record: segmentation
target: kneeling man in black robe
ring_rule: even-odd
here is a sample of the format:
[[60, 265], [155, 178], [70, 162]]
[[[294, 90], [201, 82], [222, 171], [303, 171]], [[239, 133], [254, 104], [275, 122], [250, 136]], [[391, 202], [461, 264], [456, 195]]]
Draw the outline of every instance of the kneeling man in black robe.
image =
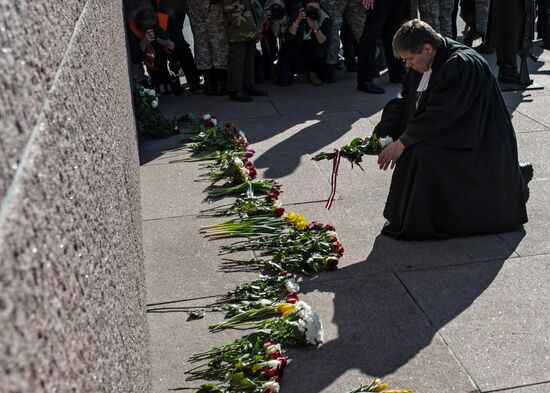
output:
[[515, 132], [497, 82], [485, 60], [474, 50], [437, 34], [429, 25], [419, 20], [410, 20], [403, 25], [393, 39], [394, 54], [402, 59], [409, 69], [404, 82], [401, 94], [386, 105], [380, 122], [374, 130], [381, 137], [390, 136], [395, 140], [380, 153], [378, 163], [381, 169], [395, 168], [384, 212], [384, 216], [388, 221], [382, 230], [383, 234], [402, 239], [446, 238], [504, 232], [516, 229], [527, 222], [526, 204], [526, 182], [519, 165]]

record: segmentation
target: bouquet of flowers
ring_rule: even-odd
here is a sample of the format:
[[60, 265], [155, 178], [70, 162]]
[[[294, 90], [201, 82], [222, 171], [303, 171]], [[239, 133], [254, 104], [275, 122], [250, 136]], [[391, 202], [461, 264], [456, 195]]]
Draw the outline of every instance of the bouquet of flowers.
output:
[[235, 215], [244, 216], [267, 215], [283, 216], [284, 210], [278, 198], [281, 191], [275, 189], [266, 196], [257, 197], [257, 196], [237, 198], [232, 204], [228, 204], [201, 211], [201, 215], [206, 216], [214, 216]]
[[[189, 359], [193, 361], [201, 361], [208, 360], [208, 362], [186, 372], [189, 376], [187, 380], [219, 380], [224, 382], [218, 384], [203, 384], [196, 391], [201, 392], [229, 392], [274, 393], [279, 391], [279, 382], [288, 359], [283, 353], [281, 345], [268, 340], [268, 332], [256, 332], [225, 345], [213, 348], [212, 350], [194, 355]], [[191, 388], [179, 388], [182, 390]]]
[[259, 236], [220, 247], [223, 254], [239, 251], [254, 250], [259, 251], [261, 256], [270, 256], [270, 259], [237, 260], [224, 258], [224, 268], [228, 270], [235, 269], [241, 266], [249, 266], [265, 268], [269, 270], [305, 274], [312, 274], [324, 271], [334, 270], [345, 250], [340, 242], [333, 226], [312, 222], [303, 230], [295, 229], [275, 235]]
[[154, 138], [160, 138], [167, 137], [179, 132], [177, 121], [165, 118], [158, 109], [158, 99], [155, 90], [146, 88], [139, 86], [135, 91], [134, 95], [135, 99], [136, 116], [138, 132]]
[[248, 143], [246, 137], [242, 131], [238, 130], [233, 123], [226, 123], [223, 129], [219, 129], [216, 122], [216, 126], [212, 123], [212, 127], [205, 127], [191, 139], [192, 144], [190, 146], [191, 151], [195, 152], [204, 151], [212, 152], [218, 150], [222, 151], [229, 150], [240, 150], [248, 148]]
[[337, 150], [340, 151], [341, 156], [349, 160], [352, 165], [355, 164], [362, 168], [360, 164], [364, 155], [377, 155], [388, 144], [393, 142], [392, 137], [381, 138], [375, 133], [373, 133], [366, 142], [361, 138], [356, 138], [352, 140], [350, 144], [342, 146], [340, 149], [336, 149], [332, 152], [322, 152], [311, 158], [315, 161], [326, 160], [333, 160], [337, 155]]
[[252, 162], [245, 157], [235, 155], [234, 152], [225, 152], [220, 155], [219, 159], [214, 162], [209, 164], [206, 167], [210, 170], [205, 174], [199, 176], [202, 177], [209, 177], [214, 182], [224, 179], [228, 180], [230, 184], [239, 184], [246, 181], [255, 179], [257, 175], [257, 172]]
[[244, 195], [249, 198], [253, 197], [257, 194], [269, 194], [274, 191], [280, 193], [281, 185], [274, 180], [270, 179], [264, 180], [252, 180], [246, 181], [231, 187], [218, 187], [210, 189], [207, 193], [207, 198], [212, 199], [230, 195]]
[[381, 382], [380, 378], [375, 378], [370, 384], [366, 385], [362, 385], [358, 388], [350, 391], [347, 393], [369, 393], [373, 392], [392, 393], [413, 393], [413, 390], [385, 390], [389, 388], [389, 385]]

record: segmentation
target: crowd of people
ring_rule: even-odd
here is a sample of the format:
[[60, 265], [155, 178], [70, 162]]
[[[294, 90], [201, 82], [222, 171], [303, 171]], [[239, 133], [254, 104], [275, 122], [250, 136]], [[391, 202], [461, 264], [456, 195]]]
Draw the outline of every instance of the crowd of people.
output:
[[[380, 70], [387, 67], [390, 83], [402, 84], [406, 70], [403, 60], [393, 56], [392, 40], [402, 23], [417, 17], [431, 25], [436, 32], [445, 37], [457, 39], [457, 20], [459, 12], [466, 25], [460, 41], [470, 47], [478, 38], [483, 42], [474, 49], [482, 53], [496, 50], [500, 82], [520, 84], [517, 66], [517, 55], [526, 39], [533, 40], [532, 14], [536, 8], [528, 3], [534, 0], [515, 0], [507, 2], [483, 0], [207, 0], [125, 0], [129, 31], [130, 51], [136, 82], [154, 88], [159, 93], [180, 94], [183, 90], [178, 75], [184, 74], [189, 90], [217, 96], [228, 95], [231, 100], [248, 103], [256, 96], [268, 95], [256, 85], [268, 78], [283, 86], [292, 85], [295, 75], [304, 74], [314, 86], [335, 82], [338, 67], [357, 74], [357, 91], [383, 95], [384, 89], [374, 81], [380, 74]], [[539, 13], [538, 24], [539, 36], [543, 38], [543, 47], [550, 47], [549, 31], [550, 5], [547, 0], [538, 0]], [[194, 49], [193, 53], [183, 34], [183, 25], [187, 15], [193, 35]]]

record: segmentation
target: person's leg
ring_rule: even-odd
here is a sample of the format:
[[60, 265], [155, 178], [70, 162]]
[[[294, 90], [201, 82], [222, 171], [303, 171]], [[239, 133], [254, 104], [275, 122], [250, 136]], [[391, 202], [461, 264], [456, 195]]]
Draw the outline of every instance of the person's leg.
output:
[[256, 42], [245, 42], [245, 55], [243, 71], [244, 71], [243, 78], [243, 86], [245, 93], [251, 96], [266, 96], [267, 92], [255, 86], [255, 73], [256, 51]]
[[418, 0], [418, 6], [420, 17], [420, 19], [429, 24], [435, 31], [440, 32], [441, 28], [439, 22], [439, 0]]
[[208, 3], [201, 0], [188, 0], [188, 12], [189, 20], [193, 36], [194, 46], [194, 61], [197, 68], [204, 76], [204, 87], [206, 95], [213, 95], [216, 83], [214, 69], [212, 61], [213, 52], [208, 35], [208, 27], [209, 23], [204, 23], [208, 15]]
[[498, 77], [499, 82], [505, 83], [518, 84], [519, 82], [519, 75], [517, 69], [517, 54], [515, 50], [511, 49], [507, 49], [497, 48], [496, 52], [497, 56], [497, 64], [499, 68], [499, 72]]
[[404, 9], [403, 11], [404, 3], [399, 0], [394, 0], [388, 13], [383, 33], [381, 38], [384, 45], [384, 49], [389, 78], [390, 83], [401, 83], [403, 75], [405, 74], [405, 69], [401, 60], [396, 58], [393, 52], [392, 41], [395, 34], [403, 22]]
[[366, 11], [366, 17], [363, 32], [359, 43], [358, 60], [358, 74], [357, 78], [358, 86], [358, 90], [373, 93], [380, 94], [385, 93], [383, 89], [373, 84], [373, 78], [379, 76], [378, 67], [375, 58], [376, 48], [377, 42], [383, 33], [387, 17], [393, 2], [392, 0], [380, 2], [374, 8]]
[[200, 0], [200, 1], [208, 4], [208, 12], [206, 22], [208, 38], [211, 49], [211, 63], [214, 69], [214, 73], [216, 77], [216, 82], [214, 88], [214, 95], [221, 96], [227, 94], [226, 83], [227, 85], [227, 73], [228, 51], [228, 41], [224, 25], [223, 12], [223, 7], [222, 3], [216, 3], [204, 2], [204, 0]]
[[440, 34], [447, 37], [452, 37], [452, 30], [453, 22], [452, 17], [454, 4], [454, 0], [439, 0], [439, 8], [440, 14], [439, 12], [440, 30]]
[[282, 86], [287, 86], [292, 84], [294, 77], [294, 71], [291, 64], [290, 59], [287, 52], [281, 52], [277, 64], [276, 68], [277, 80], [278, 84]]
[[[349, 28], [349, 35], [350, 35], [348, 44], [352, 50], [353, 56], [350, 52], [350, 59], [354, 59], [357, 55], [359, 43], [363, 30], [365, 24], [366, 12], [365, 8], [362, 4], [362, 0], [350, 0], [344, 12], [344, 18]], [[357, 66], [356, 63], [354, 69], [357, 70]], [[353, 46], [351, 45], [353, 41]], [[345, 45], [344, 48], [345, 51]]]
[[246, 42], [228, 43], [228, 67], [227, 71], [228, 77], [227, 84], [227, 88], [230, 94], [242, 93], [244, 89], [244, 72], [245, 66]]

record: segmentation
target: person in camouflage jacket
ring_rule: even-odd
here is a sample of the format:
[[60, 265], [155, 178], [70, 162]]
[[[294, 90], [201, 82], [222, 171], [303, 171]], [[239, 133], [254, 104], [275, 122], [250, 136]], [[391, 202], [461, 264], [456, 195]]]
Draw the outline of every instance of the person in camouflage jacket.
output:
[[227, 89], [229, 93], [229, 98], [236, 101], [245, 102], [253, 101], [251, 96], [266, 96], [266, 92], [254, 86], [255, 78], [255, 63], [256, 43], [261, 37], [261, 26], [263, 14], [263, 10], [261, 4], [256, 0], [223, 0], [225, 26], [229, 44], [228, 51], [228, 74]]

